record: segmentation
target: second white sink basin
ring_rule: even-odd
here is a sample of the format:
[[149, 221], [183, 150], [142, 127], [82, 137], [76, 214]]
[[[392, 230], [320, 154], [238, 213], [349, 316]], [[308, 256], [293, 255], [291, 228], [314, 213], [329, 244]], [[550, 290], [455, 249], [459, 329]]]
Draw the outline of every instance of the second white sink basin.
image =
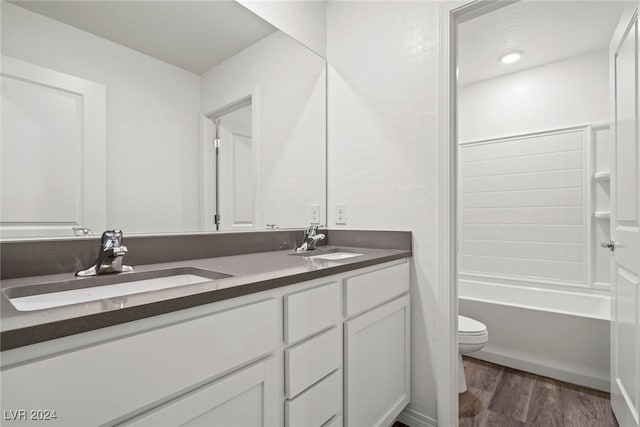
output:
[[[8, 295], [10, 301], [18, 311], [31, 311], [51, 308], [141, 293], [202, 283], [229, 276], [224, 274], [196, 269], [186, 268], [145, 273], [136, 273], [124, 275], [100, 276], [87, 279], [78, 279], [61, 283], [33, 285], [33, 293], [26, 289], [14, 288], [13, 294]], [[8, 294], [9, 288], [4, 293]]]
[[329, 253], [320, 255], [310, 256], [309, 258], [315, 259], [330, 260], [340, 260], [355, 257], [364, 255], [359, 253], [345, 252], [331, 252], [333, 253]]

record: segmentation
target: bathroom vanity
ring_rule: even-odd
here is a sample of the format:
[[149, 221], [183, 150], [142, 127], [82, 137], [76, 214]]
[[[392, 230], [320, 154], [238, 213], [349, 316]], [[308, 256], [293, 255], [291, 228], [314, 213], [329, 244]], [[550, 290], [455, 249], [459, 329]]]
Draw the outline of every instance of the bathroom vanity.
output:
[[9, 300], [7, 291], [61, 278], [57, 275], [16, 278], [2, 281], [2, 394], [3, 426], [39, 424], [46, 418], [48, 425], [116, 425], [141, 426], [211, 425], [276, 426], [389, 426], [410, 401], [410, 318], [409, 279], [410, 235], [404, 248], [387, 249], [376, 247], [333, 246], [329, 232], [329, 245], [301, 255], [289, 249], [150, 264], [135, 267], [137, 273], [179, 268], [203, 269], [229, 275], [206, 282], [34, 311], [17, 311]]

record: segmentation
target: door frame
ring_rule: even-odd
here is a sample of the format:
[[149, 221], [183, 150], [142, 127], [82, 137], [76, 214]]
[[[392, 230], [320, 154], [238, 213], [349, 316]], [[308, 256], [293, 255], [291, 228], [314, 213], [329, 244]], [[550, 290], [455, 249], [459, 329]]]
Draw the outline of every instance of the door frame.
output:
[[515, 3], [520, 0], [457, 0], [440, 4], [440, 72], [439, 115], [440, 149], [439, 159], [440, 167], [439, 228], [440, 256], [439, 275], [440, 279], [439, 292], [440, 313], [438, 317], [438, 333], [437, 340], [439, 349], [437, 359], [437, 403], [438, 425], [457, 427], [459, 422], [458, 406], [457, 373], [458, 342], [457, 338], [458, 324], [458, 288], [457, 283], [458, 221], [457, 200], [458, 196], [457, 179], [457, 85], [456, 73], [457, 59], [457, 28], [458, 24]]
[[[254, 223], [250, 229], [258, 229], [260, 223], [258, 202], [259, 186], [259, 129], [259, 86], [255, 86], [239, 90], [223, 99], [217, 100], [202, 108], [200, 115], [200, 194], [201, 230], [208, 231], [216, 231], [211, 219], [214, 203], [213, 190], [214, 192], [212, 169], [211, 165], [215, 158], [213, 145], [214, 129], [213, 123], [210, 117], [215, 114], [222, 112], [242, 99], [251, 98], [252, 154], [252, 169], [254, 173], [252, 182], [254, 190]], [[223, 231], [234, 231], [232, 230], [219, 230]]]

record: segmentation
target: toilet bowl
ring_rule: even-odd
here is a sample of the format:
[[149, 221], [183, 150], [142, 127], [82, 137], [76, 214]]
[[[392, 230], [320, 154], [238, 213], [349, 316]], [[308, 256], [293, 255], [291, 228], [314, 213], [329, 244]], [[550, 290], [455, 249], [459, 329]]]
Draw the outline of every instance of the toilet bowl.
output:
[[486, 325], [476, 320], [464, 316], [458, 315], [458, 341], [459, 351], [458, 360], [459, 364], [458, 377], [459, 377], [458, 392], [462, 393], [466, 391], [467, 387], [462, 359], [462, 355], [475, 352], [480, 350], [488, 343], [488, 333]]

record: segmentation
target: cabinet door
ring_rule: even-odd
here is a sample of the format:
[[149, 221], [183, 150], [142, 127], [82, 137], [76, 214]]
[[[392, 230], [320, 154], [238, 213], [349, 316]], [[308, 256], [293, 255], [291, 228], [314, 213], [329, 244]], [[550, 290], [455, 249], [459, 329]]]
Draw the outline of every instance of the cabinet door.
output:
[[247, 427], [270, 426], [275, 425], [275, 413], [277, 393], [273, 357], [267, 359], [213, 383], [199, 388], [121, 425], [124, 426], [147, 427], [173, 427], [177, 426], [202, 427], [220, 426], [229, 427]]
[[410, 364], [409, 297], [405, 295], [384, 305], [345, 322], [345, 425], [351, 427], [372, 427], [389, 425], [410, 401], [410, 383], [409, 374]]

